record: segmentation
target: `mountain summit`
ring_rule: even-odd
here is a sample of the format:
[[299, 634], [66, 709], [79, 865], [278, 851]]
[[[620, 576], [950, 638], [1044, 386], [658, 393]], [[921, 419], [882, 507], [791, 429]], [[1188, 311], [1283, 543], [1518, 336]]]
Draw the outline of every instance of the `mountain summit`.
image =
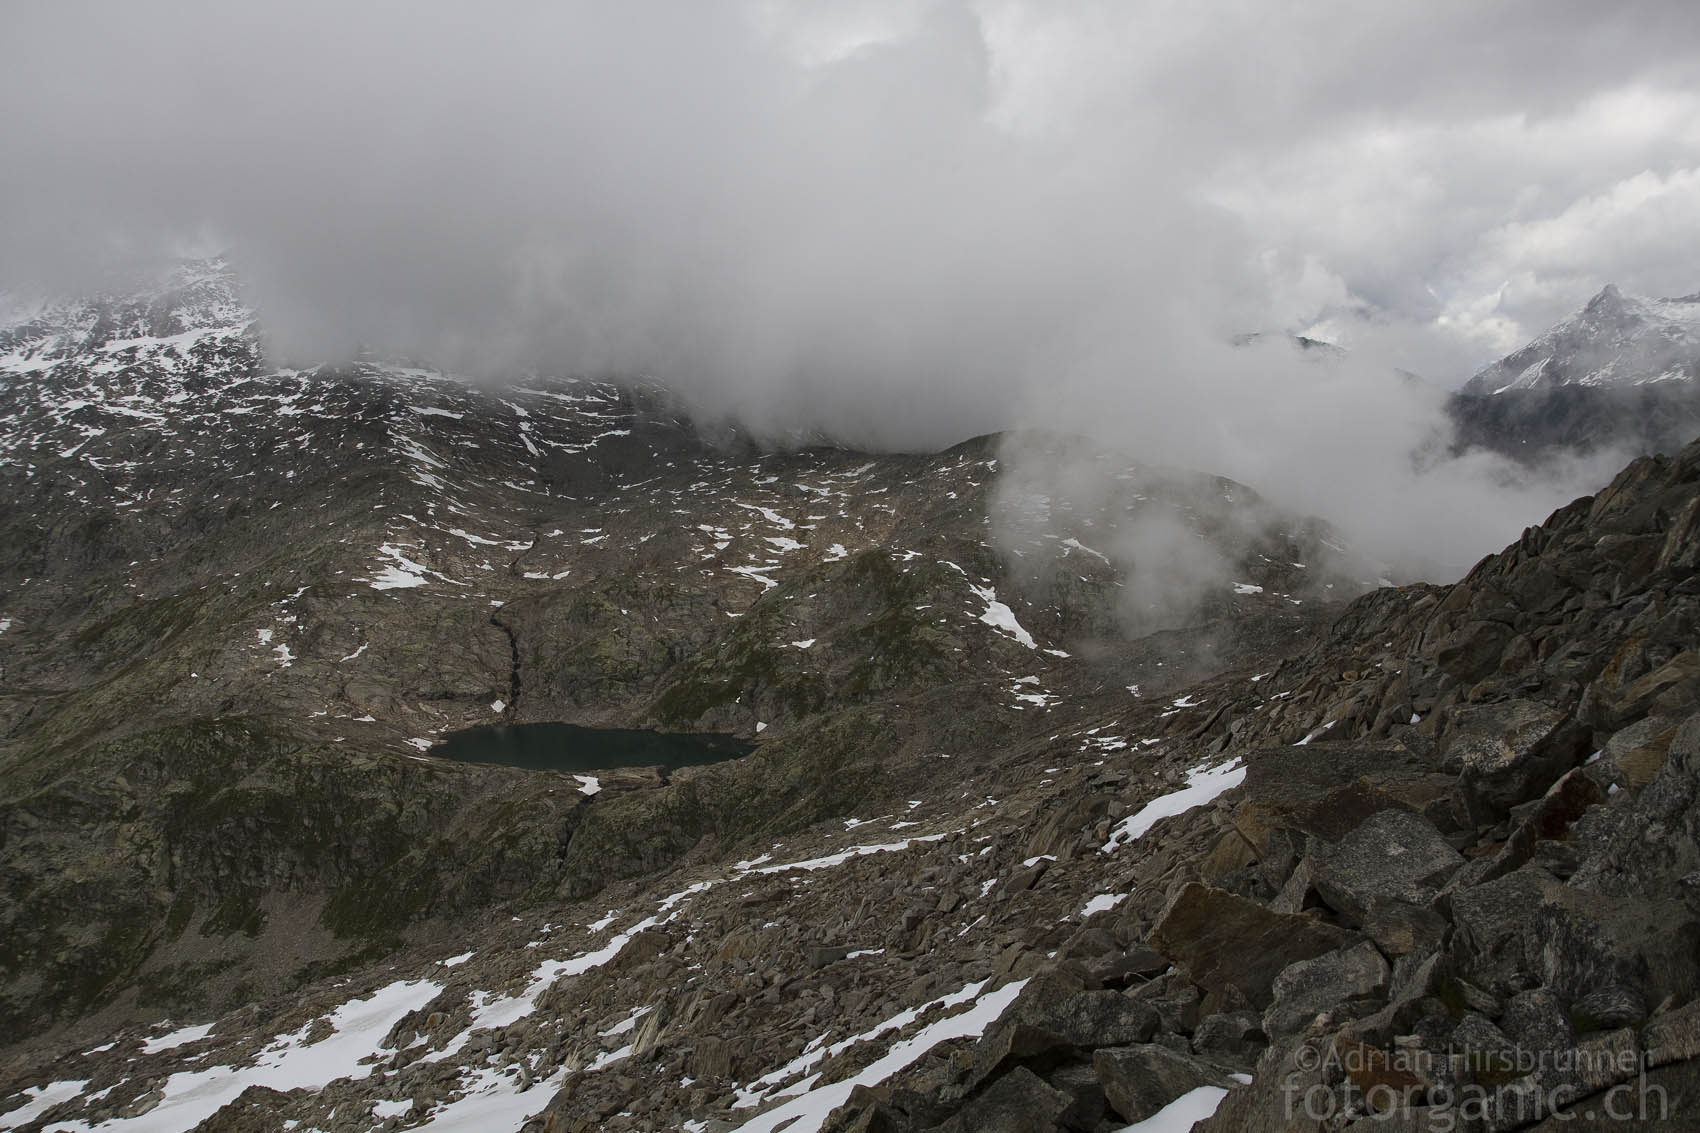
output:
[[1627, 295], [1609, 283], [1577, 314], [1546, 331], [1525, 346], [1478, 371], [1460, 392], [1471, 395], [1495, 395], [1519, 390], [1548, 389], [1565, 386], [1625, 387], [1672, 381], [1693, 381], [1700, 373], [1700, 293], [1679, 298], [1659, 299]]

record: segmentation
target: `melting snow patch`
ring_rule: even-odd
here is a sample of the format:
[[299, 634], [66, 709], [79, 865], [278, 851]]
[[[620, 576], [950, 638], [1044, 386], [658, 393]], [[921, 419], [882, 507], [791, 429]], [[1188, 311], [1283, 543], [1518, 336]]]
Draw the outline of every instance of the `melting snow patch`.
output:
[[448, 958], [440, 962], [442, 966], [451, 968], [467, 962], [475, 955], [475, 951], [469, 951], [462, 954]]
[[1080, 914], [1082, 918], [1089, 917], [1095, 914], [1112, 910], [1131, 894], [1125, 893], [1118, 894], [1102, 894], [1092, 897], [1082, 910]]
[[152, 1054], [169, 1050], [195, 1042], [207, 1036], [213, 1030], [213, 1023], [185, 1027], [164, 1035], [144, 1040], [143, 1053]]
[[769, 874], [795, 870], [811, 871], [838, 866], [855, 857], [906, 850], [913, 844], [938, 841], [949, 836], [948, 832], [908, 839], [893, 843], [859, 846], [834, 854], [818, 858], [776, 865], [762, 866], [751, 871], [760, 874]]
[[987, 603], [987, 610], [979, 616], [979, 620], [1030, 649], [1037, 647], [1034, 639], [1017, 621], [1009, 606], [997, 600], [995, 588], [972, 586], [970, 588], [976, 596]]
[[464, 1096], [433, 1111], [429, 1119], [414, 1129], [436, 1129], [449, 1131], [518, 1129], [548, 1104], [566, 1074], [565, 1066], [548, 1078], [528, 1086], [517, 1072], [505, 1073], [494, 1067], [479, 1067], [464, 1086]]
[[771, 565], [762, 567], [726, 567], [729, 573], [741, 575], [762, 584], [764, 592], [779, 585], [777, 581], [766, 576], [765, 572], [779, 568]]
[[1250, 595], [1263, 593], [1263, 587], [1259, 585], [1235, 582], [1233, 587], [1236, 594], [1243, 595]]
[[1309, 744], [1314, 740], [1320, 737], [1328, 731], [1334, 726], [1335, 721], [1330, 721], [1315, 729], [1307, 734], [1292, 746], [1305, 746]]
[[[938, 1044], [956, 1038], [981, 1036], [1019, 994], [1026, 981], [1017, 981], [978, 998], [970, 1009], [926, 1026], [910, 1038], [894, 1043], [885, 1055], [851, 1078], [812, 1088], [782, 1105], [762, 1113], [740, 1127], [740, 1133], [818, 1133], [830, 1113], [844, 1102], [857, 1086], [874, 1086], [911, 1065]], [[945, 998], [963, 1002], [975, 999], [984, 983], [969, 985], [955, 996]], [[870, 1037], [887, 1027], [884, 1023]]]
[[60, 1081], [41, 1087], [28, 1088], [22, 1091], [27, 1100], [23, 1106], [0, 1115], [6, 1122], [6, 1128], [13, 1129], [29, 1124], [51, 1108], [78, 1095], [89, 1084], [89, 1080], [76, 1081]]
[[1209, 802], [1243, 782], [1246, 772], [1237, 758], [1214, 767], [1199, 767], [1189, 770], [1186, 788], [1155, 799], [1115, 826], [1108, 841], [1100, 848], [1100, 852], [1109, 853], [1142, 837], [1160, 819], [1176, 815]]
[[387, 543], [379, 548], [379, 553], [395, 559], [397, 564], [385, 566], [381, 572], [369, 581], [371, 588], [381, 590], [416, 587], [425, 585], [427, 568], [408, 559], [400, 549]]
[[[365, 1077], [372, 1069], [360, 1061], [381, 1051], [384, 1037], [401, 1017], [425, 1005], [443, 989], [431, 981], [406, 981], [386, 985], [362, 999], [351, 1000], [292, 1033], [276, 1037], [261, 1053], [254, 1065], [241, 1068], [218, 1066], [173, 1074], [161, 1088], [163, 1095], [157, 1107], [137, 1117], [103, 1122], [98, 1128], [126, 1133], [170, 1133], [195, 1127], [252, 1085], [284, 1091], [295, 1089], [318, 1090], [338, 1078]], [[331, 1033], [314, 1043], [306, 1039], [311, 1030], [323, 1023], [330, 1025]]]
[[598, 777], [589, 775], [575, 774], [574, 778], [579, 782], [579, 790], [581, 794], [588, 796], [597, 794], [601, 789]]
[[1071, 537], [1063, 540], [1063, 545], [1071, 549], [1081, 551], [1096, 557], [1106, 563], [1110, 562], [1107, 556], [1095, 549], [1081, 543], [1076, 539]]
[[758, 512], [769, 522], [784, 530], [794, 529], [794, 523], [780, 515], [772, 509], [748, 504], [740, 503], [736, 506], [749, 510]]
[[808, 649], [815, 643], [817, 639], [812, 638], [793, 641], [789, 643], [792, 647], [799, 649]]

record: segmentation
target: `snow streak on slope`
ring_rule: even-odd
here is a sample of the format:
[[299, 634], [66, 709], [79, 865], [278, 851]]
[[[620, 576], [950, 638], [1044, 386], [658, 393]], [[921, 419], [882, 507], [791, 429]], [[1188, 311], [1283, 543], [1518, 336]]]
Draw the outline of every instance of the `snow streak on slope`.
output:
[[[199, 1124], [251, 1085], [278, 1090], [320, 1089], [337, 1078], [366, 1075], [371, 1068], [361, 1063], [384, 1050], [383, 1038], [398, 1019], [431, 1000], [441, 989], [440, 985], [424, 981], [403, 981], [381, 988], [364, 998], [351, 1000], [294, 1032], [276, 1037], [261, 1053], [252, 1067], [215, 1066], [175, 1074], [163, 1084], [161, 1101], [148, 1112], [132, 1118], [119, 1118], [91, 1125], [81, 1122], [53, 1123], [59, 1133], [87, 1133], [97, 1130], [119, 1133], [176, 1133]], [[327, 1025], [331, 1032], [323, 1037], [311, 1037]]]

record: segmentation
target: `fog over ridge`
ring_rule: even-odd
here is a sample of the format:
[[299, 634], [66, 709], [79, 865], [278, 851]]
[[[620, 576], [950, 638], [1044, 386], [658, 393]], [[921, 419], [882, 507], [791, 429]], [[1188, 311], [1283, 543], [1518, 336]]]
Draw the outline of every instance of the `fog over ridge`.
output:
[[[492, 379], [527, 370], [655, 376], [708, 420], [733, 419], [773, 439], [816, 432], [876, 447], [925, 447], [1022, 424], [1082, 431], [1146, 460], [1219, 472], [1337, 523], [1369, 551], [1421, 573], [1454, 574], [1596, 480], [1604, 463], [1508, 488], [1505, 466], [1434, 456], [1443, 389], [1570, 311], [1608, 279], [1649, 295], [1693, 292], [1700, 227], [1700, 10], [1681, 2], [1434, 4], [1407, 11], [1344, 3], [884, 2], [384, 3], [18, 2], [7, 13], [18, 51], [0, 79], [8, 114], [0, 126], [0, 285], [75, 288], [98, 266], [215, 246], [232, 248], [280, 360], [319, 360], [366, 347], [422, 356]], [[1279, 340], [1235, 350], [1231, 336], [1249, 330], [1312, 331], [1351, 347], [1347, 359], [1319, 366]]]

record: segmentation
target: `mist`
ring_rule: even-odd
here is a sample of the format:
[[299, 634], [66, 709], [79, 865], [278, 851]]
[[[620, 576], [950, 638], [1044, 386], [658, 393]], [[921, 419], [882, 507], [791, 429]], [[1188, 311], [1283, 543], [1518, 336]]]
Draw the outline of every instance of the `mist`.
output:
[[[1577, 306], [1606, 280], [1651, 295], [1700, 289], [1687, 249], [1700, 243], [1700, 12], [1691, 3], [1437, 3], [1401, 12], [1354, 4], [931, 2], [749, 2], [248, 4], [179, 0], [143, 5], [22, 0], [7, 7], [13, 55], [0, 75], [0, 285], [17, 292], [83, 289], [123, 268], [213, 250], [227, 251], [250, 287], [276, 361], [324, 361], [364, 348], [424, 358], [497, 382], [535, 371], [655, 379], [706, 421], [735, 422], [774, 443], [818, 436], [883, 448], [930, 448], [992, 430], [1034, 426], [1083, 431], [1141, 460], [1218, 472], [1336, 524], [1364, 549], [1413, 573], [1454, 574], [1599, 478], [1599, 466], [1519, 478], [1493, 461], [1444, 457], [1443, 392]], [[1281, 332], [1317, 332], [1349, 349], [1348, 361], [1319, 368], [1281, 347]], [[1272, 331], [1276, 348], [1228, 346], [1246, 331]]]

